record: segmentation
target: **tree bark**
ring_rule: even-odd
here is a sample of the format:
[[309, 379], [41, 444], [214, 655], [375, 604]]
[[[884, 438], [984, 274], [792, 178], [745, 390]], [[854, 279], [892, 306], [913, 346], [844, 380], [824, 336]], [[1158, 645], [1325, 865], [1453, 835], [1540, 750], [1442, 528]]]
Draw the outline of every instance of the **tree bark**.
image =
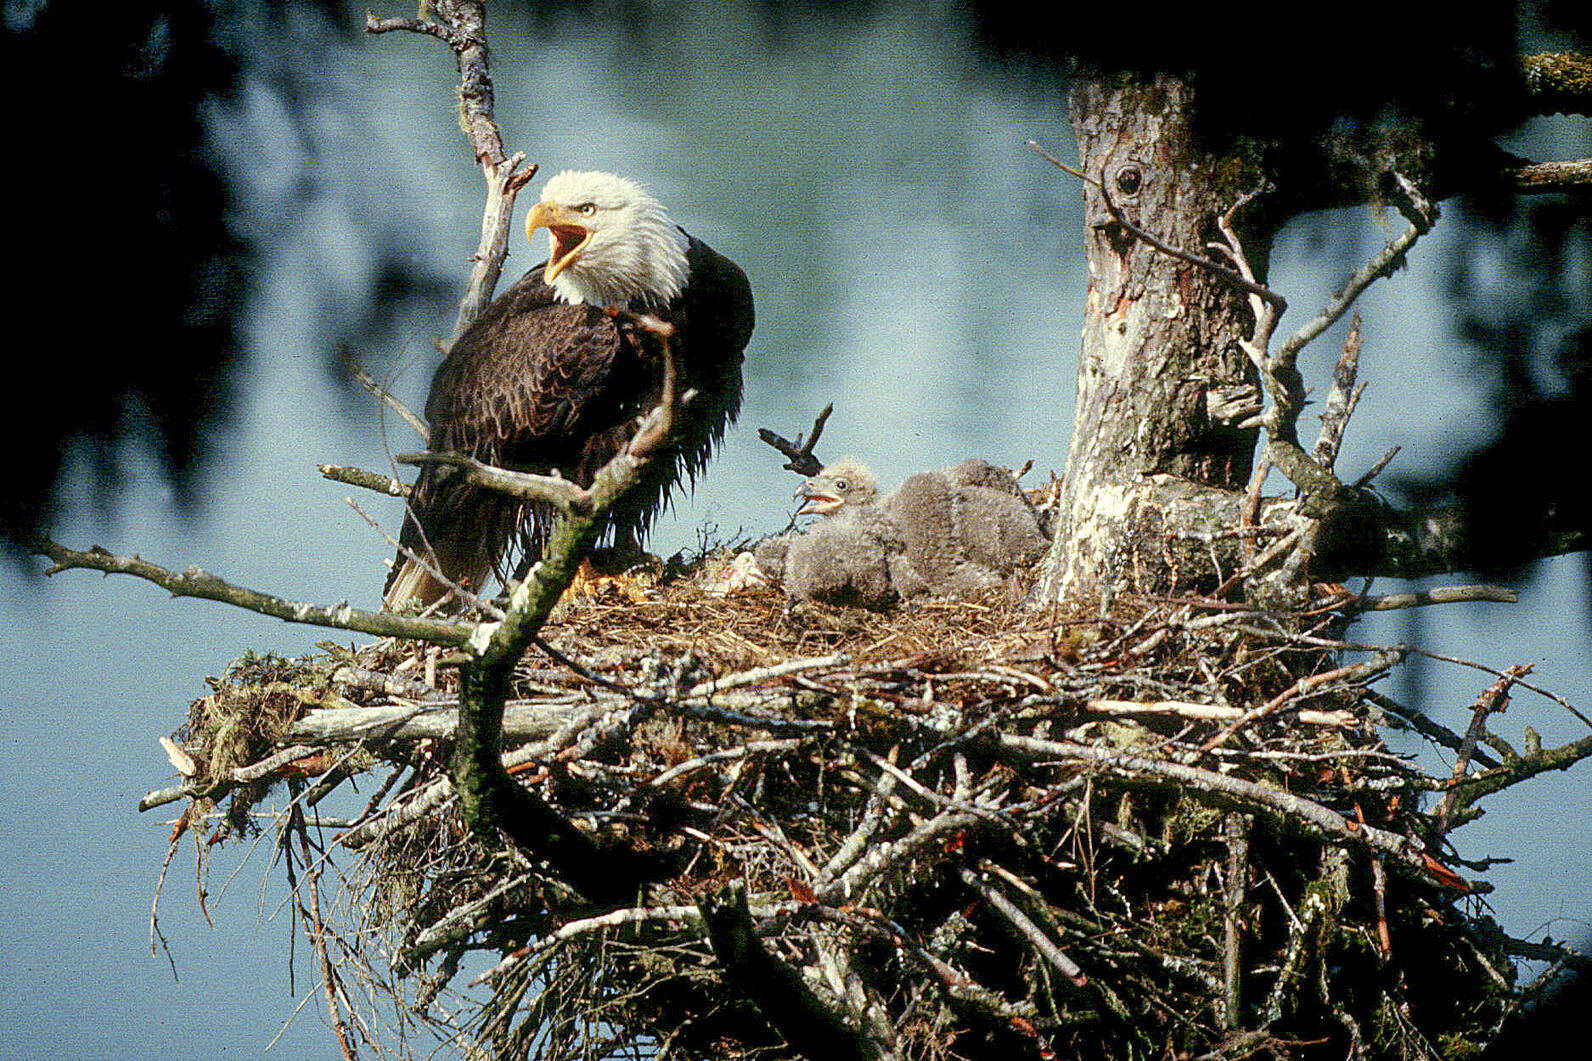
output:
[[[1192, 86], [1176, 78], [1160, 75], [1147, 79], [1116, 77], [1075, 82], [1070, 107], [1085, 181], [1084, 245], [1089, 275], [1073, 430], [1058, 526], [1041, 581], [1040, 599], [1111, 594], [1123, 589], [1163, 593], [1175, 587], [1174, 566], [1161, 560], [1145, 529], [1162, 523], [1151, 476], [1171, 476], [1199, 486], [1238, 491], [1250, 475], [1257, 430], [1224, 419], [1215, 396], [1256, 387], [1256, 372], [1235, 343], [1254, 323], [1243, 293], [1208, 270], [1174, 257], [1136, 237], [1113, 216], [1112, 203], [1125, 221], [1168, 244], [1207, 259], [1219, 217], [1259, 183], [1255, 169], [1240, 158], [1217, 158], [1195, 142]], [[1256, 274], [1263, 277], [1269, 234], [1246, 233]]]
[[[1236, 231], [1256, 281], [1263, 285], [1275, 228], [1293, 214], [1323, 205], [1317, 187], [1362, 189], [1420, 187], [1403, 176], [1406, 161], [1430, 177], [1430, 153], [1409, 129], [1374, 134], [1408, 149], [1358, 159], [1355, 173], [1298, 165], [1298, 144], [1240, 136], [1230, 122], [1203, 121], [1193, 83], [1170, 75], [1106, 74], [1075, 80], [1070, 101], [1085, 195], [1084, 247], [1088, 277], [1072, 437], [1053, 542], [1034, 598], [1037, 604], [1065, 598], [1110, 599], [1124, 592], [1156, 595], [1213, 591], [1254, 554], [1235, 537], [1258, 436], [1259, 380], [1240, 343], [1256, 341], [1256, 311], [1224, 252], [1223, 219]], [[1503, 557], [1473, 513], [1454, 508], [1401, 512], [1342, 484], [1297, 446], [1290, 418], [1278, 416], [1270, 458], [1307, 496], [1299, 516], [1275, 508], [1275, 528], [1316, 520], [1298, 558], [1245, 588], [1257, 601], [1296, 602], [1305, 577], [1340, 579], [1355, 574], [1413, 577], [1455, 570], [1490, 570], [1521, 559], [1587, 548], [1586, 530], [1554, 510], [1534, 519], [1530, 544]], [[1287, 399], [1302, 404], [1304, 389], [1294, 373]], [[1372, 269], [1368, 280], [1398, 265], [1396, 255]]]

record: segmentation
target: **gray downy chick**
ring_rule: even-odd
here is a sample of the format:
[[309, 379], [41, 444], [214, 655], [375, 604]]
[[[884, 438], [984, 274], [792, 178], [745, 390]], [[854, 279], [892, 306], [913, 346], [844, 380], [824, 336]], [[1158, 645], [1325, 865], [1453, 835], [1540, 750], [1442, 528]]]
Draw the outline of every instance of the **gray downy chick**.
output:
[[879, 503], [902, 533], [906, 557], [925, 587], [923, 593], [952, 596], [998, 584], [1014, 571], [1041, 558], [1048, 547], [1037, 513], [1010, 472], [982, 460], [972, 459], [912, 476]]
[[961, 544], [966, 560], [989, 569], [1002, 578], [1041, 559], [1048, 550], [1050, 542], [1043, 532], [1041, 516], [1010, 471], [978, 459], [968, 459], [942, 470], [952, 485], [953, 534]]
[[878, 498], [875, 476], [859, 462], [847, 457], [810, 478], [797, 494], [805, 500], [801, 512], [825, 516], [808, 533], [767, 540], [756, 553], [759, 567], [766, 571], [777, 562], [789, 593], [800, 598], [878, 608], [924, 595], [955, 596], [1001, 583], [1010, 573], [1041, 558], [1050, 544], [1040, 528], [1040, 518], [1010, 472], [977, 458], [911, 476], [886, 497]]
[[791, 595], [800, 599], [879, 610], [886, 609], [911, 595], [910, 569], [905, 565], [904, 544], [897, 528], [879, 506], [871, 503], [844, 506], [809, 530], [790, 539], [785, 561], [785, 587]]
[[[856, 458], [846, 457], [826, 466], [817, 474], [806, 479], [793, 496], [803, 502], [796, 515], [832, 516], [846, 509], [871, 504], [877, 500], [877, 481], [872, 472]], [[799, 534], [787, 533], [767, 537], [757, 543], [752, 550], [758, 570], [763, 576], [776, 581], [784, 581], [789, 547]]]

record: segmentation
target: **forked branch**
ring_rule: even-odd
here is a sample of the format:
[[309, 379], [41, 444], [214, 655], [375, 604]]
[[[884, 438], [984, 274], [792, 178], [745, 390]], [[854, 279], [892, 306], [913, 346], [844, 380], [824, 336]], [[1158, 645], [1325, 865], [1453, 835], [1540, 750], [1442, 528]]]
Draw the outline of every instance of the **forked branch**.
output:
[[532, 643], [603, 530], [607, 512], [639, 481], [643, 469], [658, 453], [673, 426], [682, 396], [675, 393], [674, 357], [668, 331], [654, 330], [665, 364], [663, 401], [647, 415], [630, 444], [599, 470], [586, 494], [589, 504], [580, 511], [568, 509], [557, 519], [539, 560], [513, 589], [502, 621], [480, 624], [467, 645], [471, 657], [461, 665], [458, 729], [451, 773], [465, 823], [489, 843], [501, 834], [551, 864], [558, 874], [594, 902], [618, 902], [633, 897], [638, 886], [665, 875], [667, 858], [639, 855], [624, 847], [601, 847], [510, 776], [502, 763], [504, 712], [514, 668]]
[[826, 405], [816, 417], [805, 442], [799, 433], [793, 442], [765, 428], [758, 431], [760, 439], [783, 454], [788, 459], [783, 467], [805, 477], [820, 474], [823, 464], [813, 453], [827, 420], [833, 411], [833, 402]]
[[382, 19], [368, 12], [364, 29], [370, 34], [400, 31], [426, 34], [445, 42], [455, 53], [460, 74], [459, 95], [461, 121], [486, 183], [487, 194], [480, 239], [453, 332], [444, 345], [448, 349], [489, 303], [500, 276], [512, 225], [514, 201], [519, 191], [537, 174], [536, 164], [520, 169], [526, 157], [522, 151], [507, 157], [495, 118], [494, 93], [485, 28], [485, 4], [479, 0], [433, 0], [421, 10], [432, 17]]

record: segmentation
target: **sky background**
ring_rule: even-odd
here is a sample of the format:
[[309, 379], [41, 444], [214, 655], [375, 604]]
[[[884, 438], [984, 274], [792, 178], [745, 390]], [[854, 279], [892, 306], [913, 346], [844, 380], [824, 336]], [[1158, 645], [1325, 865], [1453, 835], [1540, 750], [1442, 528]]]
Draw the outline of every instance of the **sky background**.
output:
[[[491, 15], [499, 121], [508, 142], [543, 168], [602, 168], [643, 180], [683, 226], [747, 269], [759, 302], [741, 419], [695, 492], [655, 532], [656, 553], [783, 528], [795, 482], [755, 431], [803, 432], [825, 402], [837, 405], [820, 453], [865, 458], [888, 488], [912, 472], [973, 456], [1059, 474], [1067, 443], [1084, 285], [1079, 188], [1024, 145], [1034, 138], [1065, 158], [1072, 152], [1062, 90], [1045, 75], [978, 56], [961, 22], [896, 3], [837, 20], [765, 22], [752, 6], [680, 3], [643, 37], [573, 16], [532, 23], [507, 10]], [[414, 437], [327, 366], [350, 319], [368, 317], [382, 254], [438, 280], [435, 296], [399, 300], [356, 351], [369, 368], [420, 408], [479, 231], [480, 180], [454, 117], [455, 65], [438, 42], [401, 35], [367, 38], [334, 27], [320, 10], [291, 6], [249, 22], [243, 92], [204, 116], [238, 198], [238, 224], [263, 251], [251, 269], [240, 409], [217, 437], [192, 510], [178, 506], [151, 448], [135, 440], [122, 453], [135, 472], [110, 498], [96, 495], [87, 452], [76, 454], [55, 536], [76, 548], [96, 543], [180, 569], [191, 564], [287, 597], [376, 607], [390, 548], [314, 470], [321, 461], [380, 469]], [[302, 940], [291, 992], [283, 879], [266, 846], [217, 852], [208, 884], [213, 929], [196, 911], [191, 847], [183, 848], [166, 883], [162, 921], [177, 967], [149, 953], [147, 921], [172, 809], [138, 815], [137, 798], [174, 780], [156, 739], [175, 730], [210, 676], [247, 650], [304, 653], [328, 633], [166, 595], [146, 583], [73, 571], [46, 581], [9, 566], [0, 569], [0, 720], [7, 741], [0, 804], [0, 1058], [259, 1058], [302, 999], [313, 996], [269, 1056], [335, 1057]], [[1504, 275], [1502, 248], [1479, 236], [1456, 203], [1402, 272], [1363, 298], [1365, 395], [1338, 466], [1353, 477], [1396, 443], [1406, 474], [1443, 467], [1490, 422], [1473, 351], [1459, 337], [1450, 295], [1455, 260], [1482, 278]], [[1456, 836], [1464, 856], [1516, 859], [1493, 870], [1491, 906], [1511, 934], [1578, 939], [1592, 932], [1592, 782], [1586, 768], [1539, 779]], [[1585, 557], [1543, 563], [1520, 583], [1521, 604], [1460, 606], [1376, 618], [1355, 630], [1364, 640], [1408, 640], [1493, 667], [1533, 663], [1533, 679], [1587, 710], [1592, 695]], [[1301, 218], [1278, 241], [1271, 281], [1294, 306], [1283, 326], [1296, 326], [1401, 222], [1365, 209]], [[1396, 677], [1385, 690], [1460, 731], [1490, 674], [1447, 664]], [[1514, 742], [1529, 723], [1552, 745], [1585, 731], [1550, 701], [1522, 692], [1500, 725]], [[1536, 122], [1510, 147], [1542, 158], [1592, 154], [1585, 120]], [[1302, 367], [1322, 387], [1342, 329], [1320, 341]], [[87, 251], [88, 270], [127, 264], [110, 241]], [[393, 530], [398, 505], [370, 494], [357, 502]], [[516, 234], [506, 277], [541, 260]]]

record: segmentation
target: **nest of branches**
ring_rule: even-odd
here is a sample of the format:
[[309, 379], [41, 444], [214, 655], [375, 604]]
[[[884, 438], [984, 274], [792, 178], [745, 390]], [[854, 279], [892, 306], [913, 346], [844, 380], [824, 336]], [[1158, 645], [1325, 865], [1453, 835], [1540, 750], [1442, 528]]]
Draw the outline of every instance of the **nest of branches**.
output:
[[[1007, 592], [882, 614], [793, 608], [776, 592], [717, 598], [682, 576], [637, 599], [575, 604], [520, 666], [505, 718], [505, 764], [517, 782], [617, 868], [605, 888], [573, 884], [556, 856], [480, 840], [462, 824], [446, 768], [456, 702], [448, 660], [432, 649], [392, 640], [295, 663], [251, 661], [196, 710], [187, 750], [202, 764], [181, 792], [196, 799], [184, 821], [202, 827], [212, 800], [229, 800], [223, 830], [247, 821], [267, 782], [286, 781], [294, 800], [275, 816], [344, 1054], [363, 1042], [384, 1056], [424, 1056], [440, 1041], [488, 1057], [719, 1056], [959, 1057], [1462, 1056], [1486, 1042], [1521, 999], [1504, 939], [1476, 901], [1488, 886], [1445, 865], [1445, 833], [1472, 813], [1456, 788], [1385, 749], [1378, 728], [1411, 723], [1368, 684], [1399, 661], [1399, 651], [1347, 652], [1336, 612], [1291, 620], [1214, 602], [1139, 602], [1108, 615], [1026, 610]], [[255, 776], [207, 755], [238, 728], [220, 704], [277, 707]], [[325, 796], [375, 779], [343, 818], [329, 816]], [[1476, 743], [1422, 721], [1427, 736], [1491, 763]], [[327, 902], [312, 887], [326, 871], [338, 874], [342, 896]], [[1487, 695], [1507, 695], [1507, 673]]]

